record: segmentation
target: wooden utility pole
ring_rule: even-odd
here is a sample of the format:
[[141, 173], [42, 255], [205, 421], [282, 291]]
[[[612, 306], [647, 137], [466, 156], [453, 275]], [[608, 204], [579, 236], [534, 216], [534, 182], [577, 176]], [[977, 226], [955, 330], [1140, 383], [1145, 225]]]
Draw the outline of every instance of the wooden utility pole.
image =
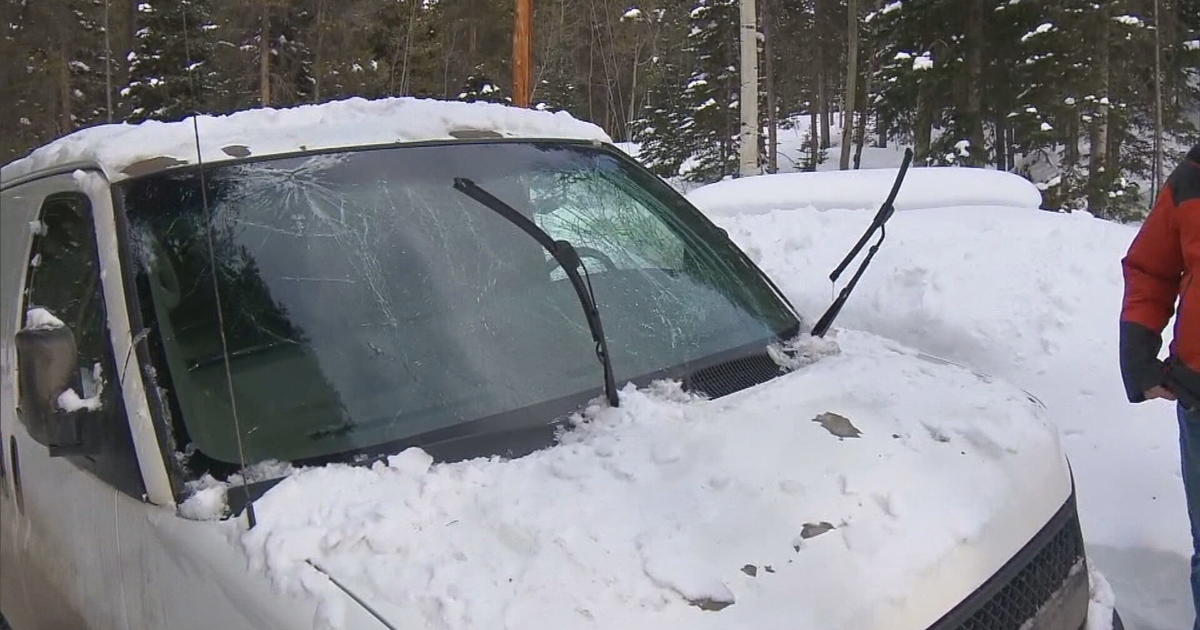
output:
[[533, 58], [533, 0], [516, 0], [513, 48], [513, 100], [516, 107], [530, 107], [532, 94]]
[[741, 121], [740, 125], [739, 176], [759, 175], [759, 163], [758, 74], [758, 33], [756, 13], [756, 0], [740, 0], [740, 50], [741, 64], [740, 107]]

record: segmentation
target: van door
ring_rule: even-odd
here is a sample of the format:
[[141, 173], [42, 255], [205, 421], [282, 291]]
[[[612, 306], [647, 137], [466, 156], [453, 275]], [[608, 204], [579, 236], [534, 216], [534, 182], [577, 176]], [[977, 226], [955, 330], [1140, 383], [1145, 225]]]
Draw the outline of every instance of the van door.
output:
[[[108, 328], [96, 237], [89, 198], [78, 191], [70, 174], [30, 182], [3, 192], [3, 316], [0, 320], [4, 381], [0, 430], [7, 482], [0, 496], [0, 549], [4, 551], [0, 583], [0, 605], [11, 624], [20, 629], [82, 628], [91, 629], [127, 628], [120, 575], [116, 505], [121, 494], [141, 500], [145, 492], [131, 439]], [[13, 340], [28, 308], [45, 308], [73, 331], [77, 346], [83, 398], [98, 397], [100, 405], [84, 427], [81, 454], [51, 458], [48, 447], [36, 441], [18, 407], [16, 358]]]

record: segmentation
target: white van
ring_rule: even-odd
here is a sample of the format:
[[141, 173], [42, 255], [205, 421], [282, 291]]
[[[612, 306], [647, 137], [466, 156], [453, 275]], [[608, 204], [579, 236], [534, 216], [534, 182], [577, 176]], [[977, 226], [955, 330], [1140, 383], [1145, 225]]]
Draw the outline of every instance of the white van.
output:
[[801, 316], [738, 248], [674, 190], [611, 145], [601, 130], [566, 116], [487, 105], [396, 99], [322, 105], [83, 130], [39, 149], [1, 171], [0, 334], [0, 611], [15, 630], [63, 629], [474, 628], [795, 628], [865, 630], [1078, 630], [1088, 615], [1089, 579], [1069, 468], [1039, 404], [1018, 390], [864, 333], [842, 330], [832, 342], [805, 337]]

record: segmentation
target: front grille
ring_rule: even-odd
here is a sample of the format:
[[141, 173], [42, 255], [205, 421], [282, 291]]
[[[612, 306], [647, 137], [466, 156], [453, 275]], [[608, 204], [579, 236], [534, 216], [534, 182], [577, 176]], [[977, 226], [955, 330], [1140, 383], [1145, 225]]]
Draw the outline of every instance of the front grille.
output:
[[1084, 558], [1084, 547], [1073, 496], [1050, 523], [999, 572], [966, 600], [929, 630], [1018, 630], [1029, 620], [1066, 584], [1071, 572]]
[[697, 370], [683, 378], [683, 386], [687, 390], [705, 394], [711, 398], [717, 398], [767, 381], [781, 374], [781, 369], [769, 355], [764, 353], [740, 357]]

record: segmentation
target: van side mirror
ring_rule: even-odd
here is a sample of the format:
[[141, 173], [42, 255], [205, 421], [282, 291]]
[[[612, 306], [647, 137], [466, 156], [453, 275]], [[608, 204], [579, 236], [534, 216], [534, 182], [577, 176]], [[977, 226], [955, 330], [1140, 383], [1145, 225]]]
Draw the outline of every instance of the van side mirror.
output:
[[82, 391], [76, 342], [72, 332], [66, 325], [52, 328], [29, 328], [19, 331], [15, 337], [19, 378], [19, 417], [34, 440], [48, 447], [50, 456], [62, 456], [86, 453], [83, 426], [94, 412], [85, 408], [67, 412], [61, 408], [57, 399], [68, 389]]

